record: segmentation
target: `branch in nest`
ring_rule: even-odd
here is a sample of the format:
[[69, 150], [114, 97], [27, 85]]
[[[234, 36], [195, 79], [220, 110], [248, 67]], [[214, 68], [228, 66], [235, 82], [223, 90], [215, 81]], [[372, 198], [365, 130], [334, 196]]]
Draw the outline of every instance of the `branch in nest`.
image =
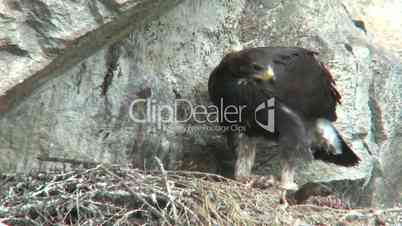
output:
[[175, 205], [175, 198], [172, 194], [171, 188], [168, 180], [167, 173], [165, 170], [163, 165], [161, 161], [158, 157], [155, 157], [155, 158], [158, 163], [160, 167], [161, 172], [163, 176], [164, 181], [166, 188], [168, 196], [169, 199], [172, 207], [174, 219], [176, 221], [178, 220], [177, 209]]

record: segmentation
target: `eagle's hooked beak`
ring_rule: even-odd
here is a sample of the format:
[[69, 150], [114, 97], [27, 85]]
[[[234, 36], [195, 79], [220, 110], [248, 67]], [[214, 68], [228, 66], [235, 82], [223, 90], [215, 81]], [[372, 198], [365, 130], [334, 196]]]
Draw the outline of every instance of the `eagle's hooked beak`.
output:
[[268, 81], [274, 79], [274, 72], [273, 68], [269, 65], [267, 69], [263, 73], [255, 75], [254, 78], [258, 79], [259, 80]]

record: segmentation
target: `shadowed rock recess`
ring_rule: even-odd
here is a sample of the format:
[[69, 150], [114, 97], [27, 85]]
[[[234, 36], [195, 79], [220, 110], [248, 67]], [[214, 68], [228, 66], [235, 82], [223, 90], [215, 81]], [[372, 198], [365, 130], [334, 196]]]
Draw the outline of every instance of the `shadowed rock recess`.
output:
[[[138, 98], [151, 98], [155, 106], [167, 105], [174, 106], [176, 99], [187, 99], [193, 104], [209, 104], [206, 82], [210, 73], [225, 53], [237, 47], [272, 46], [300, 46], [320, 52], [320, 57], [331, 69], [343, 98], [339, 108], [336, 126], [363, 160], [358, 167], [347, 169], [318, 161], [299, 170], [296, 180], [300, 183], [319, 181], [330, 185], [353, 206], [391, 206], [401, 201], [402, 181], [402, 141], [402, 75], [401, 60], [402, 46], [397, 44], [394, 37], [401, 38], [402, 28], [388, 29], [385, 36], [375, 23], [377, 14], [370, 14], [368, 6], [374, 6], [374, 1], [306, 0], [287, 1], [273, 0], [229, 0], [215, 1], [193, 0], [123, 0], [103, 1], [2, 0], [0, 7], [0, 172], [24, 172], [74, 167], [86, 162], [100, 162], [130, 164], [140, 168], [151, 169], [157, 165], [154, 156], [159, 157], [168, 169], [185, 169], [227, 174], [233, 159], [220, 132], [203, 129], [193, 121], [185, 123], [169, 122], [160, 124], [156, 122], [136, 123], [129, 117], [131, 103]], [[261, 142], [257, 153], [256, 174], [275, 174], [278, 170], [275, 145]], [[146, 103], [133, 107], [132, 116], [141, 117], [146, 113]], [[178, 104], [178, 116], [185, 117], [189, 105]], [[402, 8], [402, 4], [395, 1], [394, 7]], [[198, 127], [198, 131], [185, 129]]]

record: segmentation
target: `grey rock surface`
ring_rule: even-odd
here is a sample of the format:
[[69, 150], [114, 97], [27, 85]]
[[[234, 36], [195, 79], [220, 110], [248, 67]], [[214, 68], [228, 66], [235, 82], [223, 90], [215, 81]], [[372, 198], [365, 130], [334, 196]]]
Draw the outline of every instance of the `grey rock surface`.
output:
[[0, 51], [0, 57], [2, 64], [1, 71], [0, 96], [0, 111], [6, 111], [21, 102], [24, 97], [32, 94], [36, 89], [49, 80], [61, 74], [65, 71], [96, 52], [105, 45], [113, 43], [125, 37], [137, 26], [147, 20], [151, 20], [178, 4], [181, 0], [119, 0], [105, 1], [101, 0], [89, 1], [79, 1], [67, 3], [61, 1], [35, 0], [31, 1], [7, 0], [0, 2]]
[[[226, 170], [223, 163], [228, 152], [224, 139], [219, 132], [206, 130], [201, 127], [197, 131], [188, 129], [200, 126], [193, 121], [188, 123], [169, 122], [161, 124], [156, 122], [136, 123], [130, 118], [130, 103], [139, 98], [153, 98], [155, 106], [167, 105], [174, 106], [176, 99], [187, 99], [193, 104], [208, 104], [207, 81], [209, 74], [225, 53], [233, 49], [257, 46], [300, 46], [320, 52], [320, 57], [331, 69], [343, 98], [343, 104], [338, 109], [337, 127], [363, 160], [359, 167], [348, 169], [317, 162], [301, 169], [297, 179], [301, 183], [311, 181], [334, 182], [339, 189], [360, 205], [391, 205], [400, 200], [402, 187], [400, 174], [402, 151], [402, 70], [399, 56], [376, 42], [376, 31], [364, 31], [353, 22], [357, 17], [364, 14], [361, 1], [281, 1], [269, 0], [182, 1], [121, 1], [77, 1], [66, 3], [42, 0], [28, 1], [13, 0], [0, 2], [0, 95], [0, 128], [0, 172], [25, 172], [36, 169], [44, 170], [54, 167], [71, 167], [73, 160], [130, 164], [143, 168], [155, 167], [154, 157], [158, 156], [171, 169], [189, 169], [221, 173]], [[277, 171], [275, 146], [261, 141], [255, 168], [257, 174], [271, 174]], [[132, 112], [134, 116], [143, 117], [146, 105], [137, 105]], [[189, 105], [179, 105], [179, 113], [185, 115]], [[49, 162], [51, 158], [70, 161]]]

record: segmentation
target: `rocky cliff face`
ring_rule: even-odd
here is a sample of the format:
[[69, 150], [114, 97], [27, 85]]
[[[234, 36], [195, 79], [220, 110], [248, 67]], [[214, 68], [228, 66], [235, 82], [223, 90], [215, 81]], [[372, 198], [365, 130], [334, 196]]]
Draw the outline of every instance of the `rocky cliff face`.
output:
[[[42, 0], [29, 1], [7, 0], [0, 3], [0, 68], [2, 76], [0, 80], [0, 172], [26, 172], [31, 170], [74, 165], [82, 162], [131, 163], [140, 168], [153, 168], [156, 155], [170, 168], [190, 169], [221, 173], [225, 172], [228, 151], [224, 139], [219, 132], [209, 131], [193, 121], [187, 123], [167, 122], [161, 124], [156, 121], [137, 123], [129, 116], [142, 117], [146, 112], [146, 102], [131, 108], [133, 101], [142, 98], [151, 98], [154, 102], [147, 101], [158, 111], [157, 106], [174, 106], [176, 100], [185, 99], [194, 104], [208, 104], [207, 81], [209, 74], [225, 53], [236, 48], [276, 45], [287, 46], [300, 46], [320, 52], [320, 57], [331, 69], [343, 98], [343, 104], [338, 110], [339, 119], [336, 125], [363, 159], [362, 165], [353, 169], [346, 169], [317, 162], [302, 169], [297, 179], [301, 182], [313, 180], [331, 183], [358, 205], [385, 204], [390, 205], [401, 200], [401, 163], [395, 160], [402, 158], [402, 72], [400, 55], [401, 46], [389, 47], [391, 38], [378, 40], [382, 33], [372, 25], [377, 18], [364, 10], [366, 5], [376, 5], [371, 2], [312, 1], [238, 0], [212, 1], [166, 1], [150, 0], [102, 1], [58, 3]], [[261, 174], [276, 172], [275, 147], [264, 143], [260, 145], [255, 172]], [[185, 116], [189, 106], [183, 102], [177, 106], [179, 116]], [[160, 109], [164, 118], [168, 116], [166, 110]], [[400, 37], [395, 29], [392, 37]], [[187, 129], [198, 127], [197, 131]]]

